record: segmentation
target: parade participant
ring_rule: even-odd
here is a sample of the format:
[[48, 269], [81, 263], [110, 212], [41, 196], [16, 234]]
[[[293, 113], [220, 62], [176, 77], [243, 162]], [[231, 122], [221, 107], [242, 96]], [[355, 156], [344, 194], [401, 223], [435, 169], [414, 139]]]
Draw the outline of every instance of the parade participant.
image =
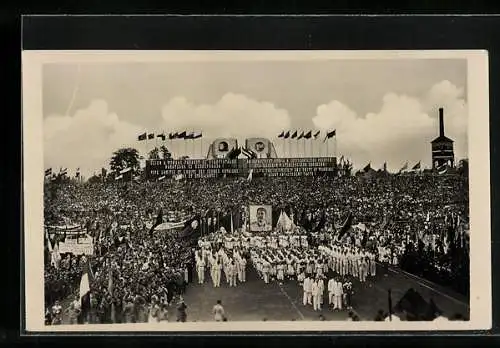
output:
[[161, 304], [159, 313], [158, 320], [160, 322], [168, 322], [168, 308], [166, 304]]
[[151, 302], [149, 309], [148, 323], [154, 323], [159, 321], [160, 311], [160, 307], [158, 303], [159, 302], [157, 296], [153, 294]]
[[313, 280], [309, 277], [306, 274], [306, 278], [304, 279], [303, 286], [304, 293], [303, 302], [304, 306], [310, 304], [308, 305], [312, 305], [312, 286]]
[[262, 272], [264, 281], [267, 285], [269, 283], [270, 271], [271, 264], [266, 260], [264, 258], [262, 261]]
[[315, 311], [320, 310], [319, 297], [319, 289], [318, 285], [317, 280], [313, 279], [311, 279], [312, 283], [311, 284], [311, 290], [313, 309]]
[[240, 257], [238, 261], [239, 266], [238, 269], [238, 277], [240, 282], [246, 282], [246, 264], [247, 262], [245, 257]]
[[222, 265], [220, 260], [217, 260], [215, 265], [214, 268], [214, 287], [220, 287], [221, 278], [222, 272]]
[[284, 279], [285, 264], [282, 262], [281, 262], [276, 266], [277, 270], [277, 280], [281, 281], [285, 280]]
[[131, 298], [126, 295], [126, 297], [124, 300], [125, 304], [123, 306], [122, 312], [123, 312], [122, 316], [123, 316], [125, 323], [131, 323], [135, 322], [135, 311], [133, 302]]
[[313, 273], [313, 264], [311, 260], [312, 259], [307, 259], [306, 262], [306, 267], [305, 272], [308, 277], [311, 277]]
[[69, 316], [70, 324], [76, 324], [78, 323], [78, 319], [81, 313], [81, 303], [80, 299], [78, 295], [76, 295], [73, 300], [70, 304], [69, 308], [67, 310]]
[[204, 283], [205, 267], [205, 261], [203, 257], [198, 257], [196, 265], [197, 265], [198, 278], [199, 284], [203, 284]]
[[186, 312], [187, 306], [184, 301], [183, 297], [181, 295], [179, 302], [177, 306], [177, 322], [186, 322], [187, 318], [187, 314]]
[[359, 279], [361, 283], [362, 283], [366, 282], [367, 274], [369, 266], [367, 260], [368, 257], [362, 257], [360, 261], [359, 270]]
[[217, 300], [216, 306], [215, 304], [212, 311], [213, 312], [215, 321], [224, 321], [225, 317], [225, 312], [223, 307], [221, 303], [221, 300]]
[[347, 281], [343, 283], [345, 284], [340, 283], [340, 285], [342, 289], [344, 295], [344, 299], [345, 305], [347, 309], [352, 309], [352, 303], [353, 287], [352, 282], [348, 281]]
[[229, 282], [229, 286], [232, 287], [234, 286], [235, 287], [237, 286], [236, 282], [237, 276], [237, 271], [236, 266], [234, 260], [231, 260], [231, 262], [228, 267]]
[[324, 294], [325, 286], [323, 278], [323, 276], [318, 276], [317, 282], [318, 288], [318, 300], [319, 308], [320, 310], [324, 302]]
[[334, 295], [334, 309], [342, 310], [342, 305], [343, 289], [343, 285], [341, 281], [337, 281], [335, 282]]
[[56, 300], [54, 305], [52, 308], [52, 325], [58, 325], [62, 324], [62, 306], [61, 306], [59, 301], [57, 300]]

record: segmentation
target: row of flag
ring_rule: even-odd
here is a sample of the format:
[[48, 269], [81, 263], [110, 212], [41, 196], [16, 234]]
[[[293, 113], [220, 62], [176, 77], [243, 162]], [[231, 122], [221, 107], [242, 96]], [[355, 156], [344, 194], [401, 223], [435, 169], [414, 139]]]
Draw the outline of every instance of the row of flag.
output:
[[[397, 173], [400, 174], [406, 172], [418, 172], [422, 170], [422, 168], [421, 161], [419, 161], [409, 170], [408, 162], [405, 163]], [[436, 168], [439, 174], [445, 174], [448, 170], [449, 166], [446, 164], [444, 164]], [[362, 170], [363, 172], [367, 172], [372, 170], [371, 163], [370, 161]], [[382, 170], [386, 172], [387, 172], [387, 162], [384, 162]], [[340, 161], [342, 162], [343, 156], [342, 156]]]
[[[201, 132], [190, 132], [185, 131], [181, 132], [169, 133], [168, 135], [164, 133], [156, 134], [156, 137], [162, 139], [160, 140], [164, 141], [168, 138], [169, 140], [180, 139], [186, 139], [192, 140], [200, 138], [203, 136]], [[149, 133], [145, 132], [139, 135], [138, 136], [138, 141], [143, 141], [148, 139], [150, 140], [155, 139], [155, 133]]]
[[[53, 181], [59, 178], [67, 177], [68, 173], [68, 169], [66, 168], [61, 167], [59, 171], [60, 172], [54, 172], [52, 168], [49, 168], [44, 171], [44, 174], [45, 178], [49, 178]], [[77, 179], [80, 178], [80, 168], [77, 168], [75, 172], [75, 176]]]
[[[278, 136], [278, 138], [289, 139], [294, 139], [298, 140], [303, 139], [317, 139], [320, 137], [321, 133], [319, 130], [313, 133], [313, 131], [312, 130], [299, 132], [300, 131], [295, 130], [294, 132], [290, 131], [282, 131]], [[328, 131], [325, 136], [324, 141], [331, 138], [336, 136], [336, 130], [331, 130], [333, 131]]]

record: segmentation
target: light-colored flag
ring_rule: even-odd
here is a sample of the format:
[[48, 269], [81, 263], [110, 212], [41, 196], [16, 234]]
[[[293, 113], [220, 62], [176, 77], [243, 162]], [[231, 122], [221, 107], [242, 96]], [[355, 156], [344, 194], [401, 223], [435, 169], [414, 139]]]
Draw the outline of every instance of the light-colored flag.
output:
[[247, 178], [247, 181], [252, 181], [253, 175], [253, 169], [250, 169], [249, 174]]

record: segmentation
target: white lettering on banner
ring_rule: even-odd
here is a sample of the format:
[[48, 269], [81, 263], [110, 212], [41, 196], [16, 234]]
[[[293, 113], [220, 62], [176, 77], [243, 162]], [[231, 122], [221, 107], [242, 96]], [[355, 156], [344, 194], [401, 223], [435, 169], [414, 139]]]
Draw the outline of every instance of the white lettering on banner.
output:
[[88, 255], [93, 255], [94, 250], [94, 246], [91, 239], [90, 239], [90, 243], [77, 243], [73, 242], [67, 243], [67, 242], [59, 244], [59, 252], [62, 253], [71, 253], [75, 255], [79, 255], [83, 254]]

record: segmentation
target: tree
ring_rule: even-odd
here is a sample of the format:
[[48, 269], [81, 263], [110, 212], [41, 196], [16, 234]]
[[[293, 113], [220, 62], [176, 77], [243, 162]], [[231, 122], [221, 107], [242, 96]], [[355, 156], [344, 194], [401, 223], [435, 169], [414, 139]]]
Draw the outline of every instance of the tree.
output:
[[164, 159], [171, 159], [171, 153], [164, 144], [160, 148], [163, 158]]
[[102, 177], [97, 175], [95, 175], [91, 176], [88, 180], [88, 182], [94, 184], [102, 182]]
[[458, 168], [458, 173], [466, 177], [468, 177], [469, 171], [469, 164], [468, 159], [463, 159], [459, 161]]
[[112, 171], [117, 172], [127, 168], [131, 168], [136, 171], [139, 167], [139, 154], [137, 150], [133, 148], [122, 148], [115, 151], [112, 156], [110, 162], [110, 167]]
[[159, 152], [158, 148], [156, 147], [149, 152], [148, 156], [150, 160], [156, 160], [160, 159]]

